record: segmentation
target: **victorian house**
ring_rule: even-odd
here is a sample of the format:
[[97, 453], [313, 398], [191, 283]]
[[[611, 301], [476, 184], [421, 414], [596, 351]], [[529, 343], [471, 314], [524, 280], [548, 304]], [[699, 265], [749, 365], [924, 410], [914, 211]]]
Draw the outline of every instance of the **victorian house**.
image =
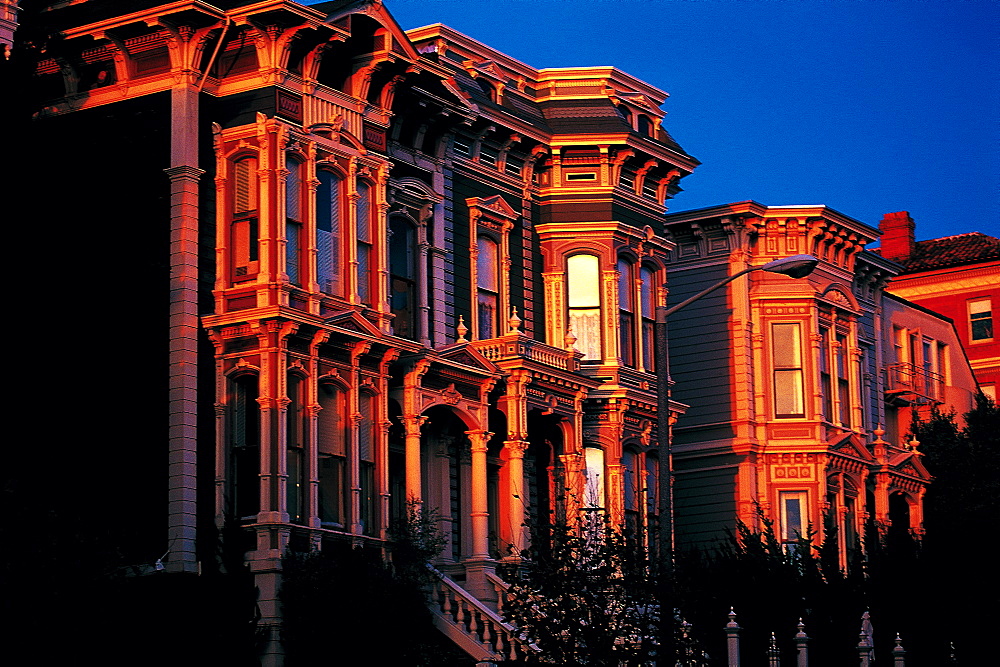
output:
[[[382, 549], [390, 526], [413, 502], [436, 508], [447, 542], [436, 561], [448, 605], [437, 606], [439, 626], [475, 659], [514, 652], [497, 618], [495, 563], [525, 547], [527, 523], [586, 508], [599, 510], [655, 546], [660, 458], [654, 308], [664, 302], [667, 260], [674, 245], [663, 233], [664, 203], [698, 164], [661, 126], [665, 93], [610, 66], [536, 70], [440, 24], [403, 32], [380, 2], [332, 2], [307, 7], [290, 1], [50, 3], [37, 14], [50, 29], [34, 63], [35, 125], [72, 182], [49, 205], [50, 217], [91, 221], [104, 230], [99, 239], [76, 225], [67, 229], [67, 255], [89, 252], [89, 266], [125, 277], [117, 297], [133, 334], [112, 344], [127, 365], [168, 383], [169, 416], [159, 400], [137, 400], [128, 412], [129, 431], [108, 435], [110, 445], [141, 442], [132, 475], [145, 475], [139, 462], [166, 461], [167, 521], [155, 554], [170, 572], [195, 572], [216, 553], [216, 533], [235, 542], [255, 576], [267, 664], [281, 662], [279, 592], [282, 554], [339, 547]], [[478, 634], [439, 613], [460, 604], [478, 619]], [[90, 349], [110, 349], [112, 343], [94, 330]], [[154, 493], [144, 488], [130, 502], [140, 504]], [[91, 388], [100, 394], [104, 379], [95, 372]]]
[[680, 547], [710, 544], [735, 528], [737, 519], [754, 528], [769, 520], [781, 541], [793, 543], [813, 529], [817, 540], [836, 539], [842, 564], [860, 547], [868, 520], [880, 529], [922, 533], [922, 497], [931, 478], [921, 461], [919, 447], [906, 437], [914, 407], [941, 406], [963, 412], [971, 408], [977, 387], [957, 334], [947, 318], [887, 293], [886, 286], [901, 267], [864, 247], [878, 238], [878, 230], [824, 206], [767, 206], [750, 201], [666, 215], [666, 234], [676, 244], [668, 260], [671, 302], [678, 302], [723, 278], [782, 257], [808, 252], [820, 262], [805, 280], [755, 270], [672, 317], [669, 329], [673, 398], [692, 406], [674, 428], [675, 519]]

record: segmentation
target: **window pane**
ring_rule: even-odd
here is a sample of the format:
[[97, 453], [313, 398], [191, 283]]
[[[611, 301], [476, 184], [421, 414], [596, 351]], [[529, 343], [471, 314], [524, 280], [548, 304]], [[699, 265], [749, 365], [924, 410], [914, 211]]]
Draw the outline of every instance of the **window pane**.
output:
[[479, 287], [495, 292], [499, 292], [499, 257], [498, 246], [493, 240], [480, 236], [477, 241], [478, 248], [477, 265], [477, 278]]
[[567, 259], [568, 287], [568, 304], [570, 308], [581, 307], [600, 307], [599, 276], [598, 270], [599, 266], [598, 257], [591, 255], [574, 255]]
[[971, 340], [987, 340], [993, 338], [992, 304], [991, 299], [983, 299], [970, 302], [969, 307], [970, 316]]
[[622, 310], [633, 311], [633, 298], [634, 284], [632, 278], [632, 266], [627, 262], [623, 260], [619, 260], [617, 266], [619, 274], [618, 284], [619, 290], [619, 305]]
[[571, 310], [569, 316], [569, 323], [573, 333], [578, 338], [574, 347], [584, 354], [584, 359], [597, 360], [601, 359], [600, 310], [596, 309], [581, 309]]
[[605, 499], [604, 492], [604, 450], [593, 447], [588, 447], [584, 449], [586, 469], [586, 487], [584, 491], [585, 508], [603, 508]]
[[776, 416], [781, 417], [804, 416], [802, 393], [802, 370], [775, 370], [775, 379], [774, 396]]
[[243, 213], [256, 210], [257, 206], [257, 182], [256, 178], [257, 166], [257, 159], [249, 158], [237, 162], [235, 166], [234, 203], [234, 209], [236, 213]]
[[478, 292], [478, 309], [479, 339], [486, 339], [493, 338], [498, 335], [497, 326], [498, 315], [497, 310], [497, 295], [481, 290]]
[[654, 319], [654, 311], [655, 307], [654, 300], [654, 273], [650, 270], [646, 268], [641, 268], [640, 272], [641, 284], [641, 290], [640, 294], [641, 304], [641, 315], [645, 318]]
[[358, 185], [357, 218], [357, 240], [363, 242], [371, 243], [370, 232], [371, 196], [370, 187], [367, 183], [360, 181]]
[[293, 160], [288, 160], [285, 165], [288, 172], [286, 179], [286, 217], [297, 221], [301, 221], [301, 192], [302, 188], [301, 179], [301, 165], [297, 162]]
[[785, 324], [772, 324], [773, 352], [775, 368], [796, 368], [801, 367], [799, 341], [799, 325], [795, 322]]
[[291, 283], [295, 285], [301, 285], [300, 264], [300, 234], [301, 226], [299, 223], [288, 221], [286, 224], [286, 272]]
[[320, 171], [318, 175], [319, 185], [316, 192], [316, 214], [317, 280], [322, 291], [331, 294], [341, 294], [341, 288], [339, 260], [340, 216], [340, 198], [341, 180], [330, 172]]

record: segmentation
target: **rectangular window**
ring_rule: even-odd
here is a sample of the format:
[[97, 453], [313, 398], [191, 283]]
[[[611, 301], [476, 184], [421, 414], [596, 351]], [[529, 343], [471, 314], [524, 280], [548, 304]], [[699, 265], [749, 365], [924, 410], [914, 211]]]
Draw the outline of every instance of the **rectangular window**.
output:
[[597, 174], [594, 172], [578, 172], [576, 173], [569, 173], [565, 174], [565, 181], [597, 181]]
[[604, 478], [604, 450], [594, 447], [588, 447], [584, 449], [585, 455], [586, 475], [584, 495], [585, 508], [592, 509], [603, 509], [605, 505]]
[[340, 216], [341, 180], [329, 171], [318, 171], [319, 184], [316, 190], [316, 222], [317, 280], [321, 291], [330, 294], [342, 295], [342, 285], [340, 261], [340, 239], [341, 235]]
[[850, 395], [849, 380], [848, 376], [849, 372], [847, 361], [848, 350], [847, 349], [847, 337], [843, 335], [837, 335], [836, 340], [836, 349], [835, 353], [837, 377], [838, 419], [840, 424], [846, 426], [850, 426]]
[[286, 273], [290, 283], [297, 286], [301, 286], [301, 266], [300, 262], [301, 252], [301, 224], [291, 221], [286, 221]]
[[969, 302], [969, 312], [971, 339], [972, 341], [993, 340], [993, 333], [992, 301], [989, 297]]
[[525, 163], [522, 160], [508, 156], [505, 162], [504, 170], [506, 174], [518, 177], [520, 177]]
[[804, 400], [803, 373], [801, 357], [800, 327], [798, 323], [772, 324], [772, 355], [774, 371], [774, 385], [773, 389], [775, 416], [781, 418], [804, 417]]
[[456, 136], [453, 143], [454, 152], [459, 155], [465, 157], [471, 157], [471, 140], [465, 137]]
[[569, 325], [576, 339], [575, 348], [584, 353], [583, 360], [598, 360], [602, 359], [599, 260], [595, 255], [572, 255], [567, 261]]
[[346, 394], [332, 384], [324, 383], [319, 385], [318, 398], [320, 409], [317, 419], [317, 439], [319, 462], [318, 507], [321, 524], [325, 527], [343, 529], [347, 521], [347, 499], [348, 493], [346, 455]]
[[491, 167], [495, 167], [497, 163], [499, 153], [497, 149], [495, 148], [483, 145], [481, 146], [479, 158], [480, 163]]
[[784, 491], [779, 493], [780, 499], [780, 539], [785, 545], [794, 544], [808, 536], [807, 506], [806, 501], [807, 494], [803, 491]]
[[820, 373], [820, 386], [822, 397], [822, 416], [825, 421], [832, 421], [833, 417], [833, 405], [832, 382], [830, 370], [830, 332], [829, 328], [820, 328], [821, 343], [818, 362]]
[[377, 501], [375, 485], [375, 460], [374, 456], [375, 446], [375, 427], [374, 396], [362, 393], [359, 398], [359, 410], [361, 418], [358, 424], [358, 454], [359, 460], [360, 504], [359, 511], [362, 531], [364, 535], [374, 536], [378, 534], [377, 507]]
[[356, 278], [358, 298], [362, 304], [371, 304], [371, 272], [373, 268], [371, 264], [372, 250], [371, 218], [372, 214], [371, 188], [367, 183], [358, 182], [358, 197], [356, 213], [356, 255], [357, 265]]

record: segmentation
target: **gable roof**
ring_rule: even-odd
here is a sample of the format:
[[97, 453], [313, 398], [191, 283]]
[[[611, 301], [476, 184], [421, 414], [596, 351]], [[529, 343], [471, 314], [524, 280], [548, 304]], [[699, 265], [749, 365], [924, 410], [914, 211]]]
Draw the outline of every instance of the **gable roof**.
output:
[[896, 260], [905, 268], [903, 274], [1000, 260], [1000, 239], [978, 232], [973, 232], [958, 235], [916, 242], [912, 253], [909, 258]]

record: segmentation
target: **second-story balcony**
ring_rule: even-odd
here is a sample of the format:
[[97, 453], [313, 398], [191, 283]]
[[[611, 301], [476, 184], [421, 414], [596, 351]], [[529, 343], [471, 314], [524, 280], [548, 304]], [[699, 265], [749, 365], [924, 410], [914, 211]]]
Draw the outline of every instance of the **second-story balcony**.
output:
[[923, 405], [943, 402], [943, 379], [941, 375], [913, 364], [902, 362], [888, 365], [884, 370], [885, 374], [885, 401], [898, 405]]

